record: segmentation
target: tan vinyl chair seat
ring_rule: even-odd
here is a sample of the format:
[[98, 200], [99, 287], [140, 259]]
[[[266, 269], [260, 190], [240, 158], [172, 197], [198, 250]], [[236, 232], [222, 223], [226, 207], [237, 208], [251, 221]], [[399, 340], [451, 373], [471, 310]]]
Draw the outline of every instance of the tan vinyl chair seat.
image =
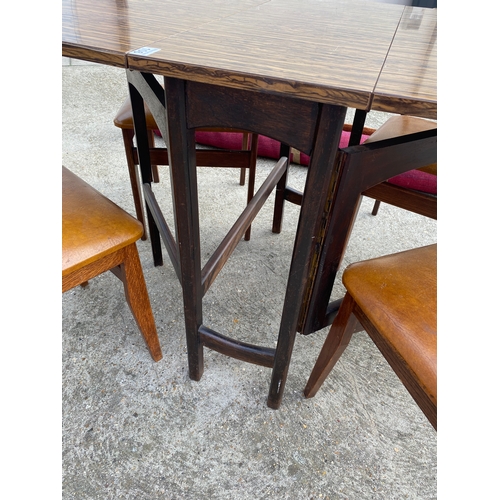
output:
[[163, 358], [140, 261], [135, 243], [143, 234], [142, 224], [69, 170], [63, 167], [62, 172], [62, 289], [63, 293], [79, 285], [84, 285], [91, 279], [107, 271], [111, 271], [122, 281], [127, 302], [146, 343], [152, 357], [156, 362]]
[[354, 331], [359, 330], [357, 320], [379, 349], [433, 426], [437, 429], [437, 244], [348, 265], [343, 275], [343, 282], [347, 291], [304, 390], [305, 397], [314, 396], [346, 348]]
[[347, 290], [364, 314], [394, 351], [403, 358], [414, 375], [419, 385], [425, 388], [433, 401], [437, 403], [437, 278], [436, 274], [437, 244], [405, 252], [390, 255], [367, 261], [351, 264], [346, 270], [343, 276], [343, 282]]
[[63, 248], [62, 275], [64, 276], [97, 260], [135, 242], [142, 236], [143, 230], [142, 224], [70, 171], [63, 168], [62, 188], [63, 192], [62, 244]]

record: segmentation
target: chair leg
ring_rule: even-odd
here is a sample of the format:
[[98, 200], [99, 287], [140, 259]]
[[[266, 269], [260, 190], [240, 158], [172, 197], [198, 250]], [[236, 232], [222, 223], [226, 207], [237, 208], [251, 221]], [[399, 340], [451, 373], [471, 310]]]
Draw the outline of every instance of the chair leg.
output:
[[[287, 167], [285, 172], [276, 187], [275, 202], [272, 226], [272, 232], [278, 234], [281, 232], [283, 215], [285, 203], [285, 196], [287, 185], [287, 180], [290, 162], [288, 161]], [[290, 158], [290, 147], [283, 144], [281, 144], [280, 151], [280, 157], [286, 156], [284, 157]]]
[[[242, 139], [242, 150], [248, 150], [249, 148], [249, 140], [250, 134], [246, 133], [244, 133]], [[241, 168], [240, 171], [240, 185], [242, 186], [245, 184], [246, 168]]]
[[[159, 177], [158, 165], [151, 165], [153, 182], [155, 183], [159, 183], [160, 182]], [[153, 148], [155, 147], [155, 143], [154, 134], [153, 130], [148, 130], [148, 137], [149, 145], [152, 149]]]
[[138, 173], [133, 157], [133, 143], [134, 131], [129, 129], [122, 129], [122, 133], [130, 181], [137, 219], [144, 225], [144, 233], [141, 239], [143, 240], [147, 240], [147, 236], [145, 219], [142, 201], [142, 196], [138, 180]]
[[[251, 154], [249, 172], [248, 190], [247, 197], [247, 205], [252, 199], [254, 194], [255, 184], [256, 167], [258, 144], [258, 134], [252, 134], [251, 139]], [[244, 238], [246, 241], [250, 241], [251, 231], [251, 225], [245, 233]], [[248, 149], [248, 137], [247, 139], [247, 143], [244, 149]]]
[[358, 323], [356, 317], [352, 313], [355, 302], [351, 296], [347, 293], [344, 298], [327, 337], [304, 390], [304, 394], [306, 398], [314, 397], [321, 386], [348, 345]]
[[125, 295], [131, 311], [142, 334], [152, 357], [156, 361], [162, 360], [162, 354], [155, 323], [145, 282], [141, 265], [135, 243], [123, 249], [125, 255], [123, 263], [120, 265], [121, 273], [121, 278], [124, 285]]
[[373, 207], [372, 211], [372, 215], [376, 216], [378, 212], [380, 205], [381, 202], [378, 200], [376, 200]]

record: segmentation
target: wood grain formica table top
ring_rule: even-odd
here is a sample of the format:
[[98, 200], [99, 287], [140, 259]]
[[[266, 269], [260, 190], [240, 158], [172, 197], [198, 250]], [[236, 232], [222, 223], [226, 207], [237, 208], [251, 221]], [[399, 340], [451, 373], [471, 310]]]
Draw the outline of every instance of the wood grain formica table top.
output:
[[420, 116], [433, 119], [437, 119], [437, 9], [406, 7], [374, 93], [372, 109], [382, 111]]
[[109, 0], [62, 0], [62, 55], [68, 57], [115, 66], [127, 67], [127, 53], [145, 46], [151, 45], [154, 41], [176, 33], [191, 29], [199, 29], [202, 25], [230, 15], [241, 10], [269, 0]]
[[[347, 106], [368, 111], [372, 109], [435, 118], [437, 113], [437, 9], [428, 9], [362, 0], [210, 0], [63, 0], [62, 18], [62, 55], [79, 59], [169, 76], [231, 87], [289, 95], [314, 101]], [[143, 51], [151, 47], [155, 52]]]
[[206, 23], [199, 29], [175, 32], [153, 44], [158, 51], [147, 56], [128, 54], [129, 68], [142, 71], [231, 87], [285, 94], [316, 101], [368, 110], [379, 75], [404, 10], [404, 6], [353, 0], [270, 0], [265, 3], [241, 10], [229, 16]]

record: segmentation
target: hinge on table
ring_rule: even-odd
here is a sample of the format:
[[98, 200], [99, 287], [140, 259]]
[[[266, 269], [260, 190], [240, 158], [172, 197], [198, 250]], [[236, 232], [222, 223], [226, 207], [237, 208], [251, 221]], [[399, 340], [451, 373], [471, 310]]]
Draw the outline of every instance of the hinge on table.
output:
[[318, 270], [319, 262], [323, 246], [325, 240], [330, 211], [335, 197], [336, 185], [338, 177], [338, 172], [341, 170], [343, 163], [338, 161], [338, 152], [335, 161], [336, 167], [329, 186], [328, 193], [321, 219], [321, 223], [318, 236], [315, 243], [314, 252], [312, 256], [305, 290], [298, 323], [297, 330], [302, 333], [307, 313], [307, 308], [313, 291], [313, 287]]

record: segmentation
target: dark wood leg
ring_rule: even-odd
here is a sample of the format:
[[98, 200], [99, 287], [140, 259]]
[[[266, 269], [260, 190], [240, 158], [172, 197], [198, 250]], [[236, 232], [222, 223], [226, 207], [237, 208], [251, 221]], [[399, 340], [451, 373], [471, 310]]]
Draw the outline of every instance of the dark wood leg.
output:
[[[156, 165], [151, 165], [153, 182], [155, 183], [159, 183], [160, 179], [159, 178], [158, 166]], [[153, 130], [148, 130], [148, 139], [150, 147], [153, 148], [155, 147], [155, 143], [154, 134]]]
[[142, 334], [152, 357], [156, 361], [162, 360], [162, 354], [155, 323], [145, 282], [142, 269], [137, 250], [136, 245], [134, 244], [123, 249], [125, 257], [123, 263], [120, 267], [122, 271], [121, 276], [124, 285], [125, 295], [131, 311]]
[[170, 155], [171, 176], [177, 240], [179, 251], [181, 275], [181, 283], [183, 294], [185, 322], [189, 370], [189, 377], [194, 380], [200, 380], [203, 373], [203, 348], [200, 338], [199, 330], [202, 324], [202, 301], [203, 293], [201, 279], [201, 269], [199, 219], [194, 129], [188, 130], [186, 126], [186, 109], [185, 82], [180, 80], [164, 78], [167, 110], [168, 130], [167, 145]]
[[[244, 133], [242, 139], [242, 150], [248, 150], [249, 146], [250, 134], [246, 133]], [[241, 168], [240, 171], [240, 185], [242, 186], [245, 184], [246, 170], [245, 168]]]
[[328, 213], [328, 204], [333, 188], [335, 176], [335, 157], [340, 140], [346, 111], [345, 107], [323, 105], [317, 131], [315, 150], [310, 162], [304, 193], [288, 280], [273, 370], [267, 404], [270, 408], [278, 409], [281, 403], [295, 337], [297, 331], [303, 302], [306, 298], [306, 293], [311, 270], [315, 265], [321, 231]]
[[[150, 157], [149, 152], [149, 141], [144, 108], [144, 102], [138, 90], [129, 82], [129, 91], [134, 119], [135, 134], [137, 143], [137, 148], [140, 164], [142, 183], [151, 184], [152, 180], [152, 174]], [[154, 265], [159, 266], [163, 264], [160, 234], [150, 210], [146, 204], [149, 233], [153, 255]]]
[[[252, 134], [250, 139], [251, 143], [250, 147], [251, 155], [249, 173], [249, 180], [247, 196], [247, 205], [251, 201], [254, 195], [255, 186], [256, 164], [257, 159], [258, 139], [258, 134]], [[245, 233], [244, 239], [249, 242], [251, 233], [251, 225]], [[248, 143], [249, 139], [247, 137], [247, 142], [246, 149], [249, 147]], [[243, 172], [246, 169], [242, 169]]]
[[366, 118], [367, 112], [363, 110], [356, 109], [353, 124], [349, 141], [349, 146], [359, 145], [360, 143]]
[[272, 232], [278, 234], [281, 232], [283, 216], [284, 212], [285, 200], [285, 196], [287, 185], [287, 180], [290, 161], [290, 147], [284, 144], [281, 144], [280, 149], [280, 157], [284, 156], [288, 158], [288, 162], [286, 170], [284, 174], [276, 187], [276, 192], [272, 228]]
[[147, 240], [147, 234], [145, 218], [143, 208], [142, 197], [136, 167], [133, 156], [133, 146], [134, 130], [128, 129], [122, 129], [122, 134], [128, 169], [129, 176], [137, 219], [144, 225], [144, 233], [141, 239], [143, 240]]
[[301, 319], [300, 332], [306, 335], [328, 326], [335, 317], [336, 311], [328, 308], [330, 295], [336, 275], [343, 258], [361, 201], [359, 194], [359, 187], [351, 181], [355, 175], [346, 176], [344, 175], [340, 181], [335, 199], [333, 203], [334, 207], [325, 226], [325, 236], [315, 272], [315, 276], [312, 280], [313, 284], [303, 316]]
[[379, 200], [375, 200], [375, 202], [372, 211], [372, 215], [376, 216], [378, 213], [378, 212], [380, 205], [381, 202]]
[[357, 324], [357, 319], [352, 313], [354, 305], [354, 301], [350, 295], [346, 294], [343, 300], [340, 308], [314, 366], [304, 391], [305, 398], [313, 398], [321, 386], [348, 345]]

